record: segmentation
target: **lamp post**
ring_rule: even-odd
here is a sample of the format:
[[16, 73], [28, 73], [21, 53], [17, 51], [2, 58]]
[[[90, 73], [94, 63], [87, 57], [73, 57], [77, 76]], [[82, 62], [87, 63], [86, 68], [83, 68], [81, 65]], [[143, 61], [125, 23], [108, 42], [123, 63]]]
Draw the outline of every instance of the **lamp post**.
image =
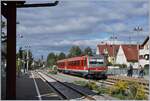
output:
[[[136, 31], [139, 36], [139, 32], [143, 31], [143, 28], [139, 26], [137, 27], [134, 28], [135, 33]], [[137, 44], [138, 56], [138, 68], [139, 66], [139, 42], [137, 40]]]
[[115, 56], [115, 49], [114, 51], [115, 47], [114, 48], [115, 44], [114, 41], [115, 43], [115, 39], [117, 39], [117, 38], [113, 32], [113, 36], [110, 37], [111, 40], [112, 38], [113, 44], [112, 46], [113, 50], [113, 64], [114, 66]]
[[[89, 66], [88, 69], [88, 80], [89, 78], [88, 82], [90, 82], [90, 57], [91, 56], [87, 55], [88, 57], [88, 61], [87, 61], [89, 65], [87, 66]], [[88, 51], [88, 53], [89, 53], [89, 52]]]
[[29, 61], [29, 48], [32, 46], [27, 46], [29, 45], [25, 46], [25, 47], [27, 50], [27, 71], [28, 73]]

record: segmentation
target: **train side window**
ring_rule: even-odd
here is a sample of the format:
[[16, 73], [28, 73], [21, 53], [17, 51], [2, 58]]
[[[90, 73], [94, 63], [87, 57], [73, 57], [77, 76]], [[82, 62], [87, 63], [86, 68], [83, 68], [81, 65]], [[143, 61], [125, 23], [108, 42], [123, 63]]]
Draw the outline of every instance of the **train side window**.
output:
[[74, 65], [78, 66], [78, 61], [74, 61], [77, 63]]
[[79, 61], [76, 61], [76, 66], [79, 66]]
[[80, 65], [80, 61], [77, 61], [77, 65], [79, 66]]
[[84, 60], [84, 66], [88, 65], [87, 64], [86, 60]]
[[74, 60], [73, 65], [76, 66], [76, 61], [75, 62]]
[[69, 66], [71, 66], [71, 62], [69, 62]]
[[82, 65], [83, 67], [84, 65], [84, 60], [81, 61]]
[[80, 59], [77, 63], [78, 66], [80, 66]]
[[75, 65], [74, 64], [73, 60], [71, 63], [71, 66]]
[[76, 66], [76, 61], [75, 62], [74, 60], [73, 65]]

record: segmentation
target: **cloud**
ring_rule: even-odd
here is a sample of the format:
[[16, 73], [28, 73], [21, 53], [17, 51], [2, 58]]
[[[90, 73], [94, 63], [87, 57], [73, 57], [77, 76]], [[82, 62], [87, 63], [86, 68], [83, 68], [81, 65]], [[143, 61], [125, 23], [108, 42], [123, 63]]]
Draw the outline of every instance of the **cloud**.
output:
[[[96, 0], [77, 0], [73, 1], [65, 0], [60, 0], [60, 2], [57, 6], [53, 7], [37, 8], [23, 8], [18, 10], [17, 18], [20, 23], [17, 27], [17, 33], [21, 34], [25, 37], [23, 39], [18, 41], [18, 45], [23, 45], [30, 44], [34, 47], [33, 51], [39, 50], [41, 55], [41, 51], [53, 51], [57, 52], [62, 51], [66, 52], [72, 45], [89, 46], [94, 48], [99, 41], [104, 41], [109, 40], [109, 38], [114, 32], [119, 37], [118, 42], [122, 42], [129, 41], [125, 39], [130, 35], [137, 36], [132, 34], [132, 30], [135, 26], [140, 25], [145, 29], [143, 33], [141, 39], [149, 33], [148, 26], [148, 22], [147, 24], [148, 18], [148, 0], [100, 0], [102, 1]], [[27, 0], [28, 3], [32, 3], [36, 2], [37, 3], [41, 2], [41, 0]], [[42, 2], [49, 2], [48, 0], [43, 0]], [[51, 3], [56, 0], [51, 0]]]

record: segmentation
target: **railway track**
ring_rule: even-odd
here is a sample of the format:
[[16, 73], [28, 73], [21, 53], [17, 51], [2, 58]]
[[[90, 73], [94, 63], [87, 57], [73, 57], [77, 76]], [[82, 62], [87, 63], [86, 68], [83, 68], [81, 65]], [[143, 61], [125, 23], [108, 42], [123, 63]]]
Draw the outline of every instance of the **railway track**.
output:
[[51, 76], [46, 74], [47, 73], [37, 72], [42, 79], [44, 79], [44, 81], [48, 83], [51, 88], [59, 95], [62, 100], [66, 100], [75, 99], [84, 100], [82, 99], [87, 100], [97, 100], [91, 96], [86, 94], [79, 90], [73, 87], [66, 84], [67, 83], [62, 82], [55, 78]]

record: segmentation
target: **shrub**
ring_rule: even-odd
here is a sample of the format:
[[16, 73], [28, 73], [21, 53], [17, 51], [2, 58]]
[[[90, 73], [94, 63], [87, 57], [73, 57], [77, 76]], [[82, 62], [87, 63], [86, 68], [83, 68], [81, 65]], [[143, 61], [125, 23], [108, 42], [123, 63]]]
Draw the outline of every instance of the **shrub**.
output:
[[119, 81], [117, 82], [109, 89], [109, 93], [110, 95], [121, 99], [125, 99], [126, 95], [126, 93], [128, 86], [127, 82], [123, 81]]
[[110, 61], [109, 63], [108, 61], [107, 66], [112, 66], [113, 65]]
[[136, 82], [129, 82], [129, 84], [128, 82], [129, 88], [130, 92], [129, 90], [130, 95], [130, 99], [143, 100], [147, 99], [147, 97], [144, 91], [144, 87], [141, 85], [140, 85]]
[[100, 95], [101, 94], [109, 94], [109, 89], [105, 87], [99, 87], [95, 90], [98, 92], [96, 93]]
[[88, 84], [87, 83], [86, 81], [75, 81], [73, 83], [84, 87]]
[[137, 92], [135, 98], [137, 100], [143, 100], [147, 99], [147, 96], [145, 95], [144, 88], [141, 86], [142, 87], [138, 87]]
[[114, 64], [114, 66], [117, 66], [121, 68], [127, 68], [127, 65], [125, 64]]
[[126, 64], [122, 64], [122, 67], [120, 68], [127, 68], [127, 65]]
[[98, 87], [95, 82], [88, 82], [86, 86], [87, 87], [92, 90], [96, 90]]
[[133, 81], [127, 82], [123, 81], [119, 81], [115, 83], [109, 90], [109, 94], [113, 96], [117, 97], [121, 99], [127, 99], [142, 100], [146, 100], [147, 98], [146, 94], [145, 94], [143, 86], [139, 84], [136, 82], [131, 82]]
[[53, 74], [57, 74], [57, 70], [52, 70], [50, 69], [48, 73]]

